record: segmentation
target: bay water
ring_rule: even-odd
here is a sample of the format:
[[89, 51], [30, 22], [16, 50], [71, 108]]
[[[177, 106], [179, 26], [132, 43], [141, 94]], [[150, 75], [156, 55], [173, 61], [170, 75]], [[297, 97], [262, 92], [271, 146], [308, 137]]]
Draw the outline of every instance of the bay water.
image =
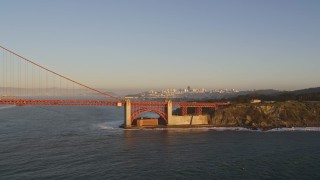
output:
[[241, 128], [206, 128], [184, 129], [160, 129], [126, 130], [119, 128], [123, 121], [124, 115], [123, 108], [111, 107], [64, 107], [0, 106], [0, 179], [320, 179], [320, 129], [316, 128], [278, 129], [268, 131], [254, 131]]

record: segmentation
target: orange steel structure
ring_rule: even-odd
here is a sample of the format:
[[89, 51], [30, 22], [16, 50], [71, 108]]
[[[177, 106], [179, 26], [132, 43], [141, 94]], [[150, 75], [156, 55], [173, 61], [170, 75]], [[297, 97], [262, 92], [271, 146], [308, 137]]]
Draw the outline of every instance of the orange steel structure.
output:
[[[95, 89], [71, 79], [36, 63], [0, 45], [0, 50], [2, 49], [2, 67], [2, 86], [9, 86], [7, 87], [2, 87], [2, 92], [5, 88], [7, 94], [8, 90], [11, 93], [13, 86], [18, 86], [18, 95], [23, 87], [33, 94], [24, 93], [28, 95], [18, 96], [13, 95], [9, 96], [0, 96], [0, 104], [23, 106], [31, 105], [34, 106], [113, 106], [120, 107], [126, 105], [126, 101], [117, 97], [114, 95]], [[74, 99], [69, 97], [62, 99], [63, 96], [52, 96], [51, 98], [47, 96], [43, 99], [33, 98], [40, 95], [36, 94], [34, 84], [39, 83], [38, 92], [41, 92], [40, 89], [45, 83], [48, 91], [49, 77], [54, 76], [52, 81], [55, 83], [60, 80], [60, 89], [63, 90], [61, 80], [63, 80], [72, 84], [67, 84], [67, 87], [74, 87], [75, 85], [93, 93], [100, 95], [100, 99], [93, 98], [85, 99], [79, 98], [78, 100], [75, 94]], [[167, 102], [137, 102], [133, 101], [131, 104], [131, 117], [132, 121], [138, 117], [142, 112], [153, 112], [157, 114], [167, 121]], [[195, 108], [195, 115], [201, 115], [203, 108], [217, 109], [230, 104], [229, 102], [172, 102], [173, 108], [181, 108], [181, 115], [187, 115], [190, 107]], [[108, 100], [105, 98], [110, 98], [114, 100]], [[13, 72], [18, 73], [16, 76]], [[68, 93], [73, 90], [69, 89]], [[30, 65], [32, 68], [30, 71]], [[51, 89], [57, 89], [56, 87]], [[10, 70], [14, 71], [10, 72]]]
[[40, 106], [119, 106], [117, 107], [122, 106], [122, 102], [103, 100], [36, 100], [24, 99], [26, 100], [20, 99], [22, 100], [0, 100], [0, 104], [14, 105], [23, 106], [27, 105]]
[[[156, 113], [161, 117], [167, 122], [167, 103], [165, 102], [131, 102], [131, 121], [133, 121], [137, 118], [144, 112], [152, 112]], [[195, 112], [194, 115], [201, 115], [202, 113], [203, 108], [208, 108], [213, 109], [215, 110], [220, 108], [221, 107], [226, 106], [232, 104], [229, 102], [172, 102], [173, 108], [181, 108], [181, 115], [184, 116], [188, 114], [188, 108], [195, 108]]]
[[[97, 100], [62, 100], [64, 99], [58, 100], [45, 100], [19, 99], [17, 100], [13, 99], [9, 100], [3, 99], [5, 100], [0, 100], [0, 104], [5, 105], [10, 105], [25, 106], [29, 105], [38, 106], [115, 106], [120, 107], [125, 105], [125, 101], [121, 101]], [[166, 102], [131, 102], [132, 110], [132, 119], [135, 119], [139, 115], [144, 112], [154, 112], [158, 114], [166, 120]], [[210, 103], [204, 102], [173, 102], [173, 107], [182, 109], [182, 115], [187, 115], [187, 108], [192, 107], [196, 109], [195, 115], [199, 115], [202, 114], [202, 109], [205, 108], [217, 109], [220, 107], [225, 106], [231, 104], [228, 102], [214, 102]]]

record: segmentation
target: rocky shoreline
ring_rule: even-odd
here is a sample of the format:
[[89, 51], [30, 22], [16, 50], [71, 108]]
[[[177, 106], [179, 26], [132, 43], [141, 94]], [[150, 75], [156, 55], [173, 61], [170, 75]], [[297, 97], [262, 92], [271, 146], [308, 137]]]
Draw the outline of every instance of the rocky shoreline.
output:
[[235, 104], [223, 109], [218, 110], [209, 114], [211, 115], [209, 124], [215, 126], [222, 126], [243, 127], [253, 129], [262, 129], [267, 130], [275, 128], [281, 128], [304, 127], [320, 127], [320, 102], [308, 102], [288, 101], [285, 102], [265, 103], [253, 104], [249, 103], [245, 103]]

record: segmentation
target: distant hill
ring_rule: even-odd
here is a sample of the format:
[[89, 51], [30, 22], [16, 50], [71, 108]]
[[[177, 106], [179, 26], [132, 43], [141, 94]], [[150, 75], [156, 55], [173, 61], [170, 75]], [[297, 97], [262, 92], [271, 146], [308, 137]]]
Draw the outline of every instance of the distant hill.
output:
[[257, 90], [248, 92], [247, 96], [248, 95], [275, 95], [283, 92], [285, 91], [281, 91], [272, 89], [266, 89], [262, 90]]
[[240, 95], [236, 97], [227, 99], [227, 100], [235, 102], [245, 103], [249, 102], [253, 99], [259, 99], [265, 101], [286, 101], [290, 100], [303, 101], [320, 101], [320, 87], [315, 87], [317, 88], [311, 88], [299, 90], [291, 91], [286, 91], [266, 90], [260, 90], [251, 92], [245, 95]]
[[297, 95], [302, 94], [307, 94], [316, 93], [320, 93], [320, 87], [315, 87], [313, 88], [304, 89], [293, 91], [292, 92], [292, 93]]

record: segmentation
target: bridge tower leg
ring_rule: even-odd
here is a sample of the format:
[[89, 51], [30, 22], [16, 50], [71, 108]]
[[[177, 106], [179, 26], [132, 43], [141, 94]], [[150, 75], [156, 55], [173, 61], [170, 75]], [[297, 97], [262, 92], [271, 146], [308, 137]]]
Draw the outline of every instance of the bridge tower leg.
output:
[[169, 100], [167, 102], [167, 113], [166, 111], [167, 115], [167, 125], [170, 125], [172, 122], [172, 102], [173, 101]]
[[126, 99], [125, 102], [125, 107], [124, 111], [125, 109], [125, 115], [124, 113], [125, 117], [124, 116], [125, 123], [124, 121], [125, 127], [131, 127], [131, 101], [128, 99]]

